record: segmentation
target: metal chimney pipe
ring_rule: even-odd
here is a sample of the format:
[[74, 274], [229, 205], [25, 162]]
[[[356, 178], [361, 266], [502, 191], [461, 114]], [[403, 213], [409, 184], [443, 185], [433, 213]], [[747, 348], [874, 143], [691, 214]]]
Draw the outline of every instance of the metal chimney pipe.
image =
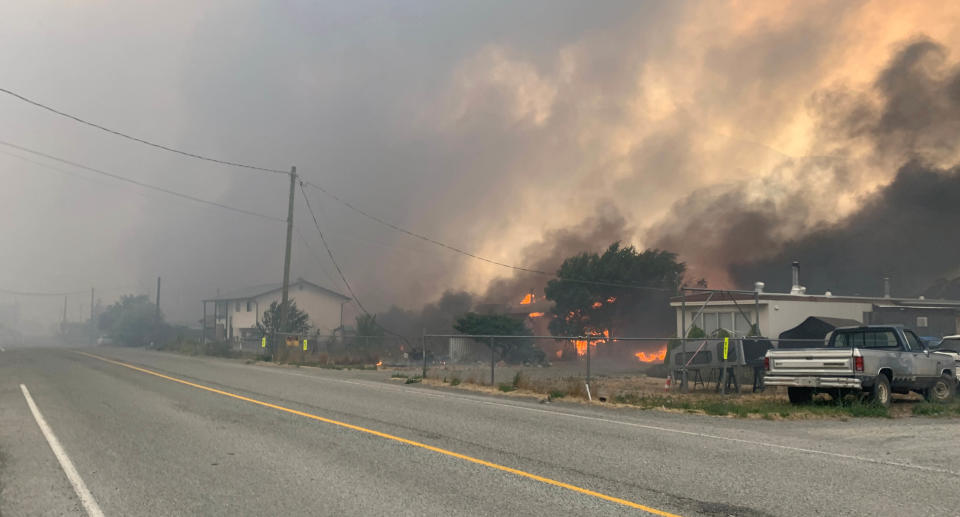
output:
[[890, 285], [890, 278], [886, 276], [883, 278], [884, 290], [884, 298], [891, 298]]
[[794, 293], [799, 290], [800, 285], [799, 280], [799, 273], [800, 265], [799, 261], [792, 261], [792, 285], [791, 292]]

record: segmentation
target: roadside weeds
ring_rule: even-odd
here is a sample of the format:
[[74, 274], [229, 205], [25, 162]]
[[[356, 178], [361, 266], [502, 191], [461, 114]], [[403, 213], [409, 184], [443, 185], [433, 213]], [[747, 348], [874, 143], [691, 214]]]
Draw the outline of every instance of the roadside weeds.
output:
[[795, 405], [790, 403], [784, 394], [772, 393], [722, 395], [711, 393], [668, 394], [658, 395], [639, 393], [623, 393], [601, 400], [587, 401], [581, 390], [566, 391], [557, 389], [544, 393], [526, 388], [521, 378], [512, 383], [501, 383], [495, 386], [477, 383], [472, 379], [464, 381], [456, 377], [439, 379], [430, 378], [420, 381], [426, 385], [485, 393], [498, 396], [536, 398], [542, 403], [558, 401], [604, 407], [629, 408], [670, 412], [739, 418], [773, 420], [846, 419], [855, 418], [899, 418], [926, 417], [955, 418], [960, 417], [960, 401], [944, 404], [931, 403], [907, 398], [898, 398], [892, 407], [888, 408], [855, 400], [834, 401], [826, 397], [819, 397], [809, 404]]

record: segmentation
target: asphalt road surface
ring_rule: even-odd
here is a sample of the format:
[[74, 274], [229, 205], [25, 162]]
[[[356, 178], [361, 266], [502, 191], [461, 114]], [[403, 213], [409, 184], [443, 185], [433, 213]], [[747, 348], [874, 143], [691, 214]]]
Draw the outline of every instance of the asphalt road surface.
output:
[[923, 419], [784, 422], [734, 419], [506, 399], [399, 384], [375, 372], [347, 372], [247, 364], [241, 361], [190, 357], [132, 349], [7, 349], [0, 353], [0, 515], [191, 515], [667, 515], [960, 515], [960, 424], [952, 420]]

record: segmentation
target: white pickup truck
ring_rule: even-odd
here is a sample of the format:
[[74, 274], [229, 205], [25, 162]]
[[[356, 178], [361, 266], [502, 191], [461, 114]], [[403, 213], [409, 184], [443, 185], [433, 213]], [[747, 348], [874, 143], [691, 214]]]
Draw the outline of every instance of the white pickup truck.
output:
[[840, 398], [849, 393], [857, 392], [868, 396], [878, 404], [889, 406], [892, 393], [920, 392], [928, 401], [945, 402], [953, 397], [957, 382], [954, 358], [946, 354], [937, 353], [925, 348], [913, 332], [898, 326], [861, 326], [837, 328], [827, 336], [823, 347], [803, 349], [768, 350], [764, 359], [764, 386], [786, 386], [791, 403], [808, 403], [816, 392], [827, 392], [834, 398]]

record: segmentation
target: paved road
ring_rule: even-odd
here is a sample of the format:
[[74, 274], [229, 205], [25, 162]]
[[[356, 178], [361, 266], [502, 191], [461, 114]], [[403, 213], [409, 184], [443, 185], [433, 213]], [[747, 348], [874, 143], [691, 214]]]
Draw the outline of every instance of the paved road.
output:
[[239, 361], [188, 357], [141, 350], [102, 348], [84, 350], [115, 363], [67, 349], [8, 349], [0, 354], [0, 515], [84, 515], [83, 505], [25, 401], [22, 383], [104, 515], [612, 515], [645, 513], [629, 504], [678, 515], [957, 515], [960, 511], [960, 424], [947, 420], [860, 420], [848, 422], [769, 422], [507, 400], [393, 383], [371, 372], [343, 372], [244, 364]]

